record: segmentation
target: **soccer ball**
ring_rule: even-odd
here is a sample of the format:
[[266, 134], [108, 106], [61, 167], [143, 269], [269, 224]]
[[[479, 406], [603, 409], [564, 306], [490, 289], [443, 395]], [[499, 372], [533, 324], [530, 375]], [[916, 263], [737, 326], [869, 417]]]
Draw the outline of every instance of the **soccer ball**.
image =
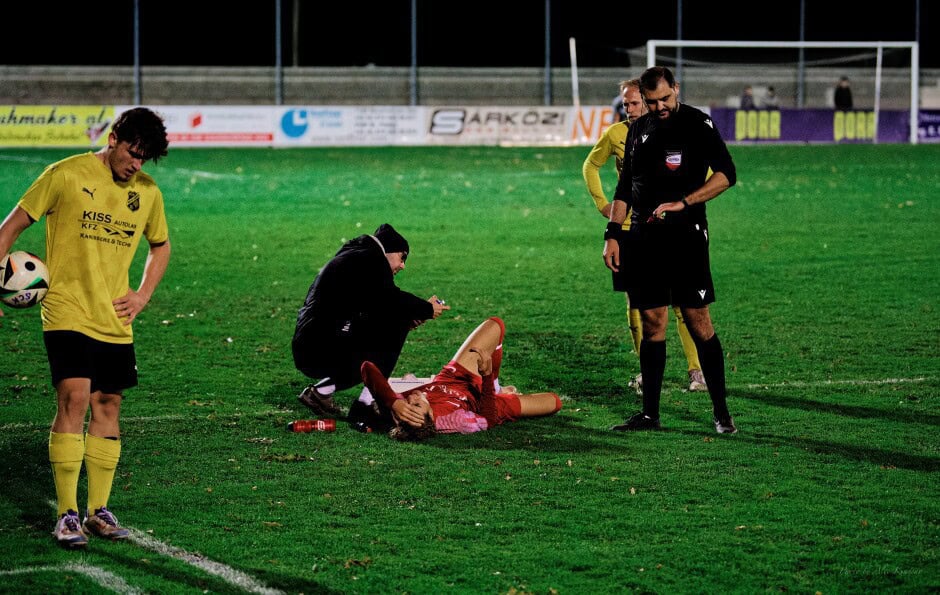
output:
[[45, 263], [36, 255], [23, 251], [15, 251], [7, 255], [0, 263], [0, 300], [5, 304], [14, 308], [26, 308], [36, 305], [45, 297], [49, 287], [49, 274]]

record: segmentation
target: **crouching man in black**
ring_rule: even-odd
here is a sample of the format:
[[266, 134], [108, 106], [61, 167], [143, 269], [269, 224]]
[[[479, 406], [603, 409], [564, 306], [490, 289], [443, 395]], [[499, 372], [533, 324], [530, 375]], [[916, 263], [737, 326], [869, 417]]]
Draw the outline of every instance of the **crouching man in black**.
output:
[[[306, 387], [297, 399], [319, 416], [342, 417], [344, 412], [334, 403], [333, 393], [353, 387], [362, 382], [360, 369], [363, 361], [372, 361], [388, 379], [396, 364], [409, 331], [451, 308], [436, 296], [424, 300], [395, 286], [394, 275], [404, 269], [410, 245], [391, 225], [386, 223], [379, 226], [373, 234], [360, 236], [348, 241], [320, 271], [312, 283], [298, 317], [291, 346], [296, 368], [317, 382]], [[364, 392], [359, 401], [369, 406], [371, 397]]]

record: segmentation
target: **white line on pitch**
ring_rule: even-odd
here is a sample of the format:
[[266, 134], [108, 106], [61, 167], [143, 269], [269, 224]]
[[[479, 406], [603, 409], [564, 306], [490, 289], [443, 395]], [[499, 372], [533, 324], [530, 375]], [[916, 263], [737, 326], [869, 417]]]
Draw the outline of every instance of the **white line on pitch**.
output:
[[875, 385], [885, 385], [915, 383], [921, 383], [935, 380], [933, 378], [920, 377], [916, 378], [896, 378], [877, 380], [836, 380], [814, 381], [792, 381], [772, 383], [755, 383], [744, 385], [747, 388], [783, 388], [787, 387], [804, 388], [816, 388], [830, 386], [852, 386]]
[[175, 172], [183, 175], [209, 179], [226, 179], [239, 180], [254, 179], [258, 176], [247, 176], [240, 174], [217, 173], [200, 170], [193, 170], [181, 168], [174, 168]]
[[162, 542], [136, 529], [130, 528], [129, 541], [137, 545], [160, 554], [171, 557], [201, 569], [207, 573], [219, 577], [228, 583], [252, 593], [275, 595], [284, 593], [276, 589], [269, 588], [245, 573], [219, 562], [214, 561], [205, 557]]
[[28, 163], [43, 164], [47, 164], [50, 162], [49, 160], [37, 157], [32, 157], [16, 155], [4, 155], [0, 154], [0, 161], [10, 161]]
[[[156, 416], [141, 416], [133, 417], [129, 416], [121, 418], [122, 422], [127, 423], [151, 422], [156, 421], [175, 421], [187, 419], [192, 419], [193, 416], [177, 414], [168, 414]], [[4, 431], [18, 429], [41, 429], [50, 425], [50, 422], [18, 422], [0, 425], [0, 431]], [[282, 410], [269, 410], [248, 414], [238, 414], [219, 416], [227, 419], [231, 418], [238, 419], [244, 417], [248, 417], [259, 418], [281, 413], [286, 414], [290, 412]]]
[[[200, 554], [193, 554], [181, 548], [164, 543], [135, 528], [124, 526], [129, 532], [128, 541], [143, 548], [162, 555], [168, 556], [200, 569], [207, 573], [218, 577], [230, 584], [251, 593], [256, 593], [264, 595], [283, 595], [282, 591], [268, 587], [247, 574], [222, 563], [210, 559]], [[56, 508], [57, 504], [51, 500], [46, 501], [52, 508]]]
[[55, 573], [68, 572], [78, 573], [86, 576], [95, 582], [100, 586], [122, 594], [137, 595], [145, 592], [130, 585], [122, 578], [102, 568], [81, 563], [67, 563], [56, 566], [42, 566], [0, 571], [0, 576], [12, 576], [26, 574], [45, 572]]

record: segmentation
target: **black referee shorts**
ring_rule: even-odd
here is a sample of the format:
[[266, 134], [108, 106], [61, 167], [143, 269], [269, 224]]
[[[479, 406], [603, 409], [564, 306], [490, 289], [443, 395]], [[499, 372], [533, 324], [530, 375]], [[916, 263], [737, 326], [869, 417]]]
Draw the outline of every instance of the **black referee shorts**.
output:
[[620, 241], [621, 271], [614, 274], [614, 291], [627, 291], [631, 307], [642, 310], [666, 306], [701, 308], [715, 301], [714, 288], [710, 268], [707, 227], [700, 224], [685, 225], [653, 223], [633, 226]]
[[117, 344], [100, 341], [75, 331], [44, 331], [43, 336], [51, 371], [52, 385], [56, 386], [63, 380], [69, 378], [89, 378], [91, 382], [91, 392], [100, 391], [111, 394], [122, 394], [123, 390], [137, 385], [138, 379], [134, 344]]

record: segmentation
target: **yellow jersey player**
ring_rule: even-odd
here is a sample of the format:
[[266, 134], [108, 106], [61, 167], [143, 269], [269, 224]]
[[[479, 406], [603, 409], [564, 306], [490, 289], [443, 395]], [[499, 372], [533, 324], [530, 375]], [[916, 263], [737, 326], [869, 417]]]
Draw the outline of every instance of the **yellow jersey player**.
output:
[[[58, 519], [53, 535], [59, 544], [70, 549], [86, 546], [89, 534], [112, 540], [129, 537], [107, 506], [121, 450], [119, 419], [124, 390], [137, 385], [137, 370], [131, 323], [147, 304], [165, 273], [171, 251], [162, 194], [152, 178], [140, 169], [145, 162], [167, 155], [168, 140], [164, 123], [157, 114], [143, 107], [124, 111], [113, 123], [106, 148], [73, 156], [49, 165], [29, 188], [0, 226], [0, 257], [6, 255], [21, 232], [44, 216], [46, 226], [46, 261], [50, 274], [50, 289], [40, 306], [44, 338], [58, 408], [49, 435], [48, 450], [57, 497]], [[135, 290], [129, 286], [129, 270], [142, 237], [149, 243], [149, 251], [139, 287]], [[84, 521], [79, 522], [78, 483], [83, 462], [87, 473], [87, 504]], [[86, 431], [85, 419], [90, 407], [91, 414]]]
[[[629, 125], [646, 112], [646, 105], [639, 92], [639, 79], [623, 80], [619, 85], [623, 106], [627, 116], [626, 120], [615, 123], [608, 127], [598, 140], [583, 163], [582, 173], [589, 192], [594, 201], [596, 208], [605, 219], [609, 218], [611, 206], [605, 194], [600, 175], [601, 168], [607, 163], [611, 156], [615, 157], [616, 172], [619, 180], [624, 154], [624, 148]], [[676, 318], [678, 331], [688, 365], [689, 391], [706, 391], [707, 387], [702, 371], [695, 345], [684, 322], [680, 309], [675, 306], [674, 311]], [[628, 296], [625, 292], [628, 323], [635, 351], [639, 355], [642, 336], [642, 324], [639, 310], [630, 307]], [[642, 394], [642, 374], [639, 374], [629, 382], [636, 390], [638, 394]], [[630, 220], [629, 213], [623, 225], [624, 230], [629, 229]]]

